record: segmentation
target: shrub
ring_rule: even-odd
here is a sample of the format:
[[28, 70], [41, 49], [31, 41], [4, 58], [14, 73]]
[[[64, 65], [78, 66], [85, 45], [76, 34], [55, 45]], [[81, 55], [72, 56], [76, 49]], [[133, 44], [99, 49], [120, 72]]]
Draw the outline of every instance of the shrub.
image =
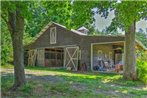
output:
[[147, 83], [147, 61], [146, 61], [142, 59], [138, 59], [137, 62], [137, 73], [138, 79], [145, 83], [146, 85]]

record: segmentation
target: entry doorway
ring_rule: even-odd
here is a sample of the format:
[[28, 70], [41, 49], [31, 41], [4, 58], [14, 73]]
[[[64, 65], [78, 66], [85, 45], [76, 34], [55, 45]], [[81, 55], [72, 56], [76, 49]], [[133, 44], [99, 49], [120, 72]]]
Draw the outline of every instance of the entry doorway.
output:
[[116, 65], [121, 63], [121, 65], [124, 61], [123, 56], [124, 42], [106, 42], [104, 43], [95, 43], [91, 44], [91, 70], [94, 71], [110, 72], [113, 72], [115, 70], [116, 66]]
[[64, 53], [64, 49], [62, 48], [45, 48], [45, 66], [52, 67], [63, 67]]

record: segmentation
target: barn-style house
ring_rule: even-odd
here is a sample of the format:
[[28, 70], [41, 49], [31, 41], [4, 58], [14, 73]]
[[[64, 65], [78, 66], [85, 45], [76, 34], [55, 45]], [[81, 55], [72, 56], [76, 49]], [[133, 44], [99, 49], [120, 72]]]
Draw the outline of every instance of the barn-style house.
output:
[[[108, 71], [112, 70], [115, 66], [116, 64], [120, 63], [124, 64], [124, 51], [125, 43], [124, 45], [125, 37], [123, 36], [111, 36], [113, 35], [105, 36], [92, 36], [88, 35], [89, 30], [84, 27], [82, 27], [76, 30], [69, 30], [64, 26], [54, 22], [50, 22], [47, 26], [43, 28], [43, 29], [35, 38], [29, 45], [25, 46], [25, 64], [29, 66], [39, 66], [58, 67], [62, 67], [67, 68], [71, 70], [75, 70], [84, 69], [98, 71]], [[146, 49], [140, 42], [136, 40], [136, 48], [142, 49], [144, 50]]]

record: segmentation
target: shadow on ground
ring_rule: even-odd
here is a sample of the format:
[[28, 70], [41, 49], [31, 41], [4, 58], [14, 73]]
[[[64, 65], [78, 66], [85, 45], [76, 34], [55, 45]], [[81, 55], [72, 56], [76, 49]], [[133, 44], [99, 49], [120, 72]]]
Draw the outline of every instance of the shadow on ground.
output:
[[147, 91], [142, 89], [144, 85], [141, 83], [137, 81], [136, 82], [128, 81], [123, 80], [121, 75], [111, 74], [105, 74], [86, 72], [75, 72], [65, 71], [65, 69], [55, 69], [35, 68], [27, 67], [26, 70], [27, 85], [14, 92], [10, 92], [9, 89], [12, 86], [13, 82], [13, 73], [3, 72], [4, 71], [1, 72], [2, 78], [1, 76], [2, 82], [1, 86], [2, 88], [2, 98], [41, 98], [39, 97], [46, 98], [62, 98], [68, 97], [75, 98], [79, 98], [83, 97], [86, 98], [93, 97], [91, 98], [104, 97], [117, 97], [121, 98], [140, 97], [147, 97]]

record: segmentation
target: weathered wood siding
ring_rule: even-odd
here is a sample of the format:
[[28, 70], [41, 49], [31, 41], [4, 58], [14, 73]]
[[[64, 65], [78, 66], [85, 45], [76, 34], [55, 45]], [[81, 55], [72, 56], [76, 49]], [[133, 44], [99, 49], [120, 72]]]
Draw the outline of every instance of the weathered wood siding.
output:
[[[52, 24], [37, 40], [33, 43], [27, 46], [26, 49], [42, 48], [49, 47], [63, 46], [70, 45], [75, 45], [79, 46], [79, 47], [81, 51], [81, 57], [80, 64], [85, 63], [89, 66], [89, 70], [90, 69], [91, 59], [91, 43], [96, 43], [107, 42], [124, 41], [124, 37], [120, 36], [86, 36], [77, 34], [72, 31], [68, 30], [67, 29], [62, 27], [55, 24]], [[50, 44], [50, 28], [52, 27], [56, 27], [57, 35], [57, 39], [56, 44]]]
[[[29, 48], [34, 48], [47, 47], [58, 46], [73, 45], [78, 45], [78, 44], [80, 40], [80, 36], [77, 34], [72, 33], [72, 31], [68, 30], [57, 25], [54, 24], [50, 26], [37, 40], [33, 43], [26, 47], [28, 48], [31, 49]], [[57, 35], [57, 37], [56, 44], [50, 44], [50, 28], [52, 27], [56, 27]]]

